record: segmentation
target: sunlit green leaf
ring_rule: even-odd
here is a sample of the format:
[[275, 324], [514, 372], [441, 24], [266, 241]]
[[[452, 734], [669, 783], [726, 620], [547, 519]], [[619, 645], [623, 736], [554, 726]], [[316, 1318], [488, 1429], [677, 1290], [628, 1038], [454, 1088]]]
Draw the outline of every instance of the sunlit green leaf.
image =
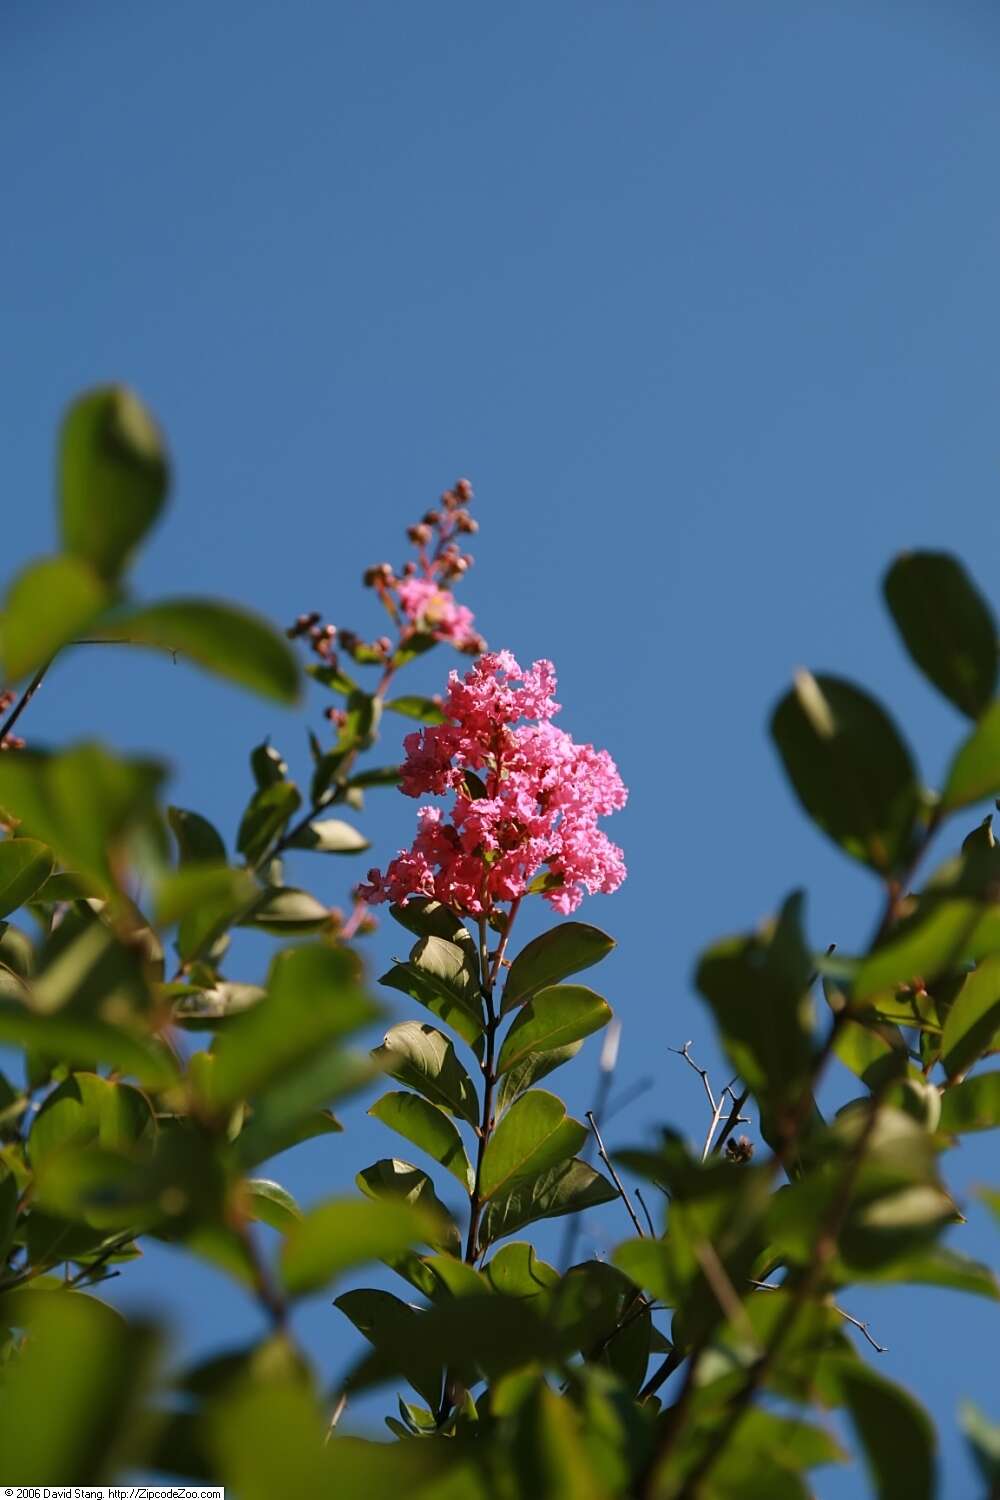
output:
[[1000, 702], [996, 702], [987, 709], [973, 731], [957, 752], [948, 771], [942, 796], [942, 811], [951, 812], [1000, 792]]
[[544, 1172], [537, 1177], [515, 1180], [508, 1190], [488, 1203], [483, 1216], [480, 1237], [481, 1246], [490, 1244], [515, 1232], [526, 1225], [539, 1220], [581, 1211], [613, 1200], [618, 1195], [611, 1183], [580, 1159], [574, 1158]]
[[572, 1156], [580, 1149], [587, 1137], [586, 1127], [568, 1116], [563, 1101], [543, 1090], [533, 1090], [522, 1095], [502, 1118], [491, 1136], [483, 1157], [480, 1175], [480, 1192], [483, 1199], [490, 1199], [505, 1191], [518, 1178], [536, 1176]]
[[961, 1133], [1000, 1127], [1000, 1070], [976, 1075], [948, 1088], [942, 1095], [940, 1130], [945, 1133]]
[[6, 916], [30, 900], [40, 889], [52, 871], [54, 861], [51, 851], [44, 843], [27, 838], [15, 838], [0, 842], [0, 917]]
[[252, 1217], [283, 1233], [292, 1229], [303, 1220], [303, 1213], [293, 1196], [279, 1184], [269, 1179], [253, 1179], [244, 1183]]
[[312, 820], [290, 840], [288, 847], [306, 849], [323, 853], [353, 854], [370, 848], [370, 843], [360, 832], [344, 821], [335, 819]]
[[479, 1119], [478, 1099], [470, 1077], [456, 1056], [452, 1043], [440, 1032], [426, 1023], [406, 1022], [390, 1028], [380, 1046], [374, 1049], [373, 1056], [389, 1075], [412, 1088], [424, 1097], [475, 1126]]
[[1000, 954], [982, 961], [968, 976], [948, 1012], [941, 1040], [942, 1064], [949, 1079], [954, 1078], [968, 1070], [989, 1046], [1000, 1025]]
[[15, 681], [42, 666], [67, 643], [82, 633], [110, 602], [110, 591], [87, 562], [69, 555], [42, 559], [18, 574], [8, 591], [2, 617], [2, 656], [6, 679]]
[[388, 1093], [370, 1107], [368, 1113], [425, 1151], [454, 1175], [467, 1191], [471, 1191], [473, 1184], [473, 1172], [458, 1130], [443, 1110], [416, 1094], [401, 1091]]
[[406, 1202], [343, 1198], [331, 1200], [309, 1211], [287, 1234], [281, 1253], [281, 1275], [286, 1289], [295, 1296], [318, 1290], [345, 1272], [373, 1260], [401, 1253], [414, 1243], [423, 1242], [434, 1229], [423, 1213]]
[[556, 984], [561, 980], [601, 961], [615, 946], [615, 941], [598, 928], [571, 920], [545, 932], [528, 943], [512, 962], [504, 988], [502, 1014], [506, 1013], [539, 990]]
[[985, 1483], [995, 1489], [1000, 1482], [1000, 1423], [990, 1421], [974, 1403], [966, 1399], [959, 1404], [959, 1423], [970, 1447], [974, 1460]]
[[497, 1074], [502, 1075], [524, 1061], [533, 1053], [550, 1052], [577, 1041], [602, 1028], [611, 1018], [612, 1012], [606, 1001], [590, 989], [582, 986], [566, 985], [540, 990], [525, 1005], [511, 1026], [501, 1047], [497, 1063]]
[[439, 704], [435, 700], [417, 695], [406, 695], [384, 702], [385, 709], [428, 724], [442, 724], [448, 721]]

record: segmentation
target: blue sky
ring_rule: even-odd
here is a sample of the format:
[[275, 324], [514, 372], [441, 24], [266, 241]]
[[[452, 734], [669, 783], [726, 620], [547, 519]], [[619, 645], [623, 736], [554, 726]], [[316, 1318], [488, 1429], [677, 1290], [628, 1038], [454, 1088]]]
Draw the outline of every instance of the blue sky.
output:
[[[629, 883], [583, 911], [621, 940], [598, 980], [624, 1021], [621, 1082], [654, 1072], [657, 1085], [614, 1122], [615, 1143], [634, 1142], [665, 1117], [700, 1137], [705, 1125], [699, 1080], [665, 1050], [693, 1038], [697, 1056], [719, 1067], [689, 973], [697, 950], [718, 933], [752, 925], [797, 884], [808, 888], [812, 940], [849, 949], [869, 932], [878, 888], [810, 828], [787, 791], [764, 729], [769, 708], [799, 663], [855, 676], [890, 702], [933, 782], [963, 725], [908, 666], [878, 599], [882, 568], [907, 545], [958, 550], [989, 592], [1000, 533], [998, 432], [1000, 20], [988, 0], [796, 0], [643, 0], [411, 5], [214, 3], [45, 5], [9, 0], [0, 16], [4, 401], [0, 404], [6, 565], [52, 545], [52, 437], [63, 403], [81, 386], [112, 378], [132, 382], [160, 416], [176, 456], [175, 500], [136, 572], [142, 593], [212, 591], [249, 602], [281, 621], [312, 606], [365, 632], [377, 624], [357, 579], [366, 563], [403, 556], [402, 529], [460, 472], [474, 479], [481, 532], [466, 596], [491, 643], [557, 662], [565, 728], [613, 751], [633, 795], [609, 829], [627, 850]], [[77, 654], [53, 673], [23, 724], [36, 741], [98, 734], [119, 746], [166, 749], [175, 797], [233, 829], [250, 786], [245, 752], [268, 733], [303, 768], [304, 730], [322, 706], [287, 714], [170, 664], [126, 652]], [[958, 1397], [995, 1386], [996, 1308], [954, 1294], [893, 1290], [849, 1298], [890, 1349], [879, 1368], [913, 1382], [941, 1424], [946, 1500], [968, 1496], [972, 1479], [952, 1419]], [[183, 1321], [183, 1352], [246, 1338], [257, 1317], [221, 1280], [165, 1253], [151, 1256], [123, 1295], [172, 1308]], [[359, 1105], [345, 1111], [349, 1132], [276, 1163], [274, 1173], [308, 1201], [345, 1187], [355, 1168], [392, 1147]], [[303, 1319], [303, 1337], [331, 1375], [348, 1348], [339, 1317], [318, 1301]], [[368, 819], [382, 860], [409, 838], [414, 806], [388, 793]], [[989, 1146], [971, 1140], [950, 1161], [961, 1186], [996, 1175]], [[995, 1261], [995, 1235], [974, 1206], [954, 1246]], [[337, 861], [301, 868], [329, 900], [342, 899], [354, 870]], [[574, 1109], [587, 1107], [597, 1049], [563, 1076]], [[610, 1247], [629, 1227], [612, 1209], [595, 1213], [591, 1249]], [[820, 1475], [821, 1500], [857, 1495], [857, 1471]], [[414, 672], [413, 687], [435, 691], [448, 664], [441, 652]], [[383, 929], [374, 964], [399, 949]]]

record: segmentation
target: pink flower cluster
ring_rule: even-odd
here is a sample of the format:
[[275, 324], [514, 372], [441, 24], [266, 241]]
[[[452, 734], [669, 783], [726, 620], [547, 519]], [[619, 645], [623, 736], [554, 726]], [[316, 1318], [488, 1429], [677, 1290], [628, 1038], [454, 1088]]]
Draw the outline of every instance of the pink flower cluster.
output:
[[368, 902], [403, 901], [416, 894], [433, 896], [457, 912], [476, 916], [488, 914], [497, 903], [521, 899], [541, 870], [550, 872], [543, 895], [557, 911], [568, 914], [578, 907], [585, 891], [610, 893], [619, 887], [626, 874], [622, 851], [596, 826], [599, 818], [623, 807], [628, 795], [609, 753], [579, 744], [549, 722], [560, 708], [553, 698], [557, 680], [551, 662], [540, 661], [524, 672], [508, 651], [482, 655], [463, 679], [452, 671], [442, 710], [450, 722], [419, 731], [406, 737], [401, 790], [410, 796], [455, 794], [450, 819], [436, 806], [419, 808], [419, 829], [411, 849], [400, 853], [384, 871], [373, 870], [359, 892]]
[[415, 631], [432, 635], [438, 640], [447, 641], [460, 650], [477, 645], [479, 641], [478, 633], [474, 628], [474, 617], [471, 610], [457, 603], [451, 591], [432, 578], [415, 576], [395, 581], [395, 591], [403, 612]]

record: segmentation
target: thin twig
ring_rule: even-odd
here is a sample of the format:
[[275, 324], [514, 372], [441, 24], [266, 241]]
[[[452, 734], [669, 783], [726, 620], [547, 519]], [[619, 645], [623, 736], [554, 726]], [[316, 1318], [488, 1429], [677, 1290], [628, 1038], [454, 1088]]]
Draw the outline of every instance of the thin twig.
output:
[[688, 1039], [681, 1048], [668, 1047], [668, 1050], [682, 1057], [701, 1078], [711, 1109], [715, 1112], [717, 1105], [709, 1081], [708, 1071], [700, 1067], [690, 1055], [690, 1049], [692, 1042]]
[[656, 1233], [653, 1220], [648, 1207], [640, 1189], [636, 1186], [635, 1195], [637, 1200], [641, 1206], [649, 1227], [650, 1236], [656, 1239]]
[[[607, 1111], [608, 1099], [618, 1059], [621, 1030], [621, 1023], [615, 1018], [609, 1024], [602, 1047], [599, 1065], [599, 1075], [592, 1112], [599, 1125], [604, 1124]], [[559, 1262], [564, 1270], [572, 1263], [581, 1227], [581, 1214], [573, 1214], [567, 1219]], [[595, 1140], [594, 1135], [588, 1135], [580, 1156], [585, 1162], [589, 1159]]]
[[719, 1154], [732, 1132], [739, 1123], [747, 1123], [747, 1118], [741, 1114], [750, 1094], [749, 1088], [745, 1088], [739, 1095], [732, 1094], [733, 1104], [729, 1115], [711, 1149], [711, 1154]]
[[0, 728], [0, 744], [11, 733], [21, 715], [29, 703], [42, 682], [55, 657], [48, 660], [36, 673], [6, 720]]
[[623, 1202], [639, 1237], [646, 1237], [640, 1221], [632, 1205], [625, 1188], [605, 1148], [593, 1111], [587, 1111], [586, 1116], [596, 1139], [599, 1156], [606, 1167]]
[[[869, 1324], [856, 1318], [837, 1303], [831, 1303], [833, 1310], [845, 1320], [860, 1331], [874, 1350], [878, 1353], [883, 1354], [888, 1352], [887, 1346], [881, 1346], [874, 1338], [871, 1333]], [[765, 1291], [777, 1291], [783, 1288], [773, 1283], [750, 1279], [749, 1283], [754, 1289]]]

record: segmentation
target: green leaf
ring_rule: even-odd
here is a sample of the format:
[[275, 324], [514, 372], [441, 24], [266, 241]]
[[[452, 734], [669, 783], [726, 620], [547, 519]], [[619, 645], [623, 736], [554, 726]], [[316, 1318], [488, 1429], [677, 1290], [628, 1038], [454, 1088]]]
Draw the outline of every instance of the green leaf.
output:
[[479, 1117], [478, 1102], [475, 1089], [467, 1072], [458, 1060], [452, 1043], [440, 1032], [426, 1023], [406, 1022], [393, 1027], [387, 1032], [383, 1044], [373, 1050], [373, 1057], [390, 1076], [414, 1089], [426, 1099], [477, 1127]]
[[330, 924], [330, 910], [309, 892], [291, 887], [271, 887], [262, 892], [257, 902], [240, 920], [239, 925], [259, 929], [281, 937], [318, 932]]
[[553, 1267], [538, 1258], [533, 1246], [527, 1242], [519, 1241], [503, 1246], [493, 1254], [484, 1269], [485, 1278], [496, 1293], [523, 1299], [537, 1298], [558, 1284], [560, 1275]]
[[532, 1179], [517, 1179], [509, 1190], [489, 1203], [484, 1212], [480, 1234], [480, 1249], [515, 1232], [526, 1225], [539, 1220], [581, 1211], [613, 1200], [618, 1195], [611, 1183], [580, 1159], [574, 1158], [547, 1171]]
[[374, 767], [356, 774], [350, 778], [347, 784], [351, 788], [361, 789], [380, 786], [397, 786], [400, 780], [402, 768], [397, 765], [385, 767]]
[[453, 1174], [468, 1192], [472, 1191], [474, 1175], [458, 1130], [447, 1115], [440, 1108], [415, 1094], [399, 1091], [385, 1094], [367, 1112], [419, 1147]]
[[5, 600], [2, 621], [2, 654], [6, 678], [12, 682], [34, 671], [52, 658], [64, 645], [83, 632], [110, 602], [109, 591], [86, 561], [67, 556], [42, 559], [21, 572], [12, 583]]
[[109, 1082], [95, 1074], [80, 1072], [72, 1075], [48, 1096], [35, 1118], [28, 1138], [28, 1149], [32, 1164], [36, 1171], [54, 1154], [94, 1144], [107, 1151], [130, 1155], [151, 1143], [156, 1127], [151, 1107], [144, 1095], [129, 1085]]
[[941, 813], [949, 813], [1000, 792], [1000, 702], [995, 702], [987, 709], [971, 734], [958, 749], [947, 774], [941, 804]]
[[117, 886], [115, 865], [131, 839], [140, 829], [148, 830], [153, 819], [155, 797], [165, 771], [159, 764], [139, 759], [116, 759], [98, 745], [82, 744], [56, 755], [26, 751], [0, 756], [0, 809], [22, 822], [25, 831], [49, 844], [69, 868], [98, 880], [103, 889], [112, 890]]
[[252, 1217], [281, 1232], [288, 1232], [303, 1221], [303, 1213], [293, 1196], [279, 1184], [269, 1179], [253, 1179], [244, 1183]]
[[[207, 1449], [212, 1458], [208, 1470], [195, 1476], [204, 1483], [211, 1481], [246, 1500], [270, 1500], [277, 1494], [317, 1496], [338, 1491], [331, 1479], [330, 1449], [322, 1444], [329, 1418], [324, 1419], [310, 1385], [296, 1371], [282, 1372], [284, 1378], [264, 1379], [250, 1368], [209, 1406], [205, 1416], [199, 1416], [193, 1439], [198, 1451]], [[175, 1427], [170, 1427], [161, 1441], [169, 1467], [173, 1467], [178, 1440]]]
[[356, 1289], [335, 1298], [334, 1305], [348, 1318], [384, 1359], [387, 1374], [396, 1371], [404, 1376], [433, 1410], [440, 1408], [443, 1371], [435, 1349], [422, 1334], [421, 1323], [425, 1315], [387, 1292], [373, 1289]]
[[1000, 1027], [1000, 954], [983, 960], [968, 976], [947, 1014], [941, 1041], [942, 1064], [949, 1079], [953, 1079], [967, 1071], [990, 1046], [994, 1035]]
[[350, 854], [360, 852], [370, 847], [370, 842], [356, 829], [344, 821], [335, 819], [314, 820], [300, 830], [290, 841], [288, 847], [308, 849], [317, 852], [327, 853]]
[[615, 940], [595, 927], [571, 920], [545, 932], [528, 943], [512, 962], [505, 985], [501, 1013], [505, 1014], [540, 989], [556, 984], [562, 979], [600, 962], [615, 946]]
[[602, 1028], [611, 1018], [612, 1012], [606, 1001], [590, 989], [582, 986], [566, 985], [542, 990], [526, 1003], [510, 1028], [500, 1050], [497, 1065], [498, 1077], [523, 1062], [533, 1053], [550, 1052], [574, 1042]]
[[434, 1226], [421, 1211], [406, 1202], [342, 1198], [331, 1200], [309, 1211], [287, 1234], [281, 1253], [281, 1277], [286, 1290], [294, 1296], [317, 1291], [347, 1271], [371, 1261], [399, 1254], [434, 1233]]
[[256, 792], [251, 799], [242, 818], [237, 837], [237, 850], [246, 857], [248, 864], [255, 865], [261, 860], [272, 844], [284, 831], [291, 818], [301, 805], [301, 796], [293, 782], [280, 781]]
[[265, 697], [292, 705], [299, 699], [300, 685], [298, 661], [285, 639], [262, 618], [246, 610], [207, 599], [182, 598], [117, 612], [111, 621], [102, 622], [102, 634], [185, 657], [205, 669]]
[[966, 1399], [959, 1405], [959, 1423], [972, 1452], [973, 1458], [985, 1483], [992, 1486], [991, 1494], [1000, 1481], [1000, 1424], [993, 1422], [970, 1400]]
[[580, 1040], [559, 1048], [544, 1051], [530, 1052], [500, 1077], [497, 1095], [497, 1109], [501, 1114], [522, 1094], [534, 1084], [577, 1054], [584, 1043]]
[[852, 983], [852, 997], [857, 1004], [874, 999], [902, 984], [909, 984], [918, 976], [927, 984], [954, 966], [968, 952], [982, 914], [980, 904], [966, 900], [945, 900], [933, 906], [926, 916], [916, 921], [898, 937], [883, 944], [861, 962]]
[[449, 722], [440, 705], [433, 699], [416, 695], [405, 695], [384, 703], [385, 709], [415, 720], [430, 724], [439, 725]]
[[327, 1044], [368, 1023], [378, 1012], [357, 984], [351, 955], [316, 945], [287, 949], [275, 956], [270, 972], [267, 997], [232, 1020], [216, 1040], [213, 1065], [206, 1084], [208, 1105], [221, 1112], [254, 1095], [280, 1077], [291, 1074], [316, 1057], [317, 1052]]
[[45, 844], [26, 838], [13, 838], [0, 843], [0, 917], [4, 917], [29, 901], [40, 889], [51, 873], [54, 863], [52, 852]]
[[381, 983], [416, 999], [475, 1048], [483, 1032], [483, 1011], [478, 982], [478, 969], [467, 945], [460, 945], [432, 935], [421, 938], [415, 946], [408, 961], [396, 964], [380, 979]]
[[887, 572], [883, 585], [887, 604], [912, 660], [938, 690], [965, 714], [976, 719], [992, 698], [996, 685], [998, 662], [997, 628], [992, 613], [961, 563], [949, 553], [918, 551], [901, 555]]
[[119, 1314], [90, 1297], [60, 1290], [10, 1293], [0, 1303], [0, 1317], [5, 1325], [16, 1323], [28, 1332], [17, 1358], [5, 1366], [4, 1398], [0, 1406], [0, 1444], [6, 1476], [16, 1485], [39, 1486], [57, 1483], [64, 1485], [94, 1486], [113, 1482], [133, 1456], [134, 1436], [144, 1420], [142, 1410], [153, 1372], [156, 1339], [150, 1327], [141, 1323], [126, 1324]]
[[776, 922], [768, 931], [721, 941], [700, 957], [695, 982], [714, 1013], [730, 1062], [758, 1098], [772, 1105], [799, 1096], [813, 1066], [812, 1009], [808, 994], [813, 962], [802, 933], [802, 894], [794, 892], [786, 901]]
[[263, 790], [285, 779], [288, 772], [288, 765], [281, 753], [268, 741], [264, 741], [251, 751], [250, 760], [251, 769], [257, 789]]
[[836, 1361], [836, 1379], [858, 1438], [862, 1445], [878, 1500], [932, 1500], [935, 1487], [935, 1436], [932, 1423], [923, 1409], [907, 1392], [879, 1375], [861, 1361], [842, 1358]]
[[319, 1049], [314, 1056], [272, 1082], [255, 1098], [249, 1124], [245, 1125], [234, 1146], [242, 1168], [249, 1169], [301, 1142], [332, 1131], [338, 1132], [343, 1128], [325, 1106], [365, 1086], [371, 1081], [374, 1071], [370, 1058], [347, 1051], [335, 1042]]
[[439, 937], [459, 946], [468, 956], [470, 964], [474, 965], [478, 982], [478, 952], [472, 935], [462, 920], [446, 906], [432, 898], [413, 896], [404, 904], [394, 904], [389, 907], [390, 914], [399, 924], [419, 938], [431, 936]]
[[205, 909], [224, 909], [232, 914], [233, 920], [255, 899], [258, 889], [249, 872], [224, 865], [190, 864], [166, 875], [157, 887], [156, 920], [160, 926], [168, 926]]
[[942, 1133], [962, 1133], [1000, 1127], [1000, 1070], [977, 1075], [947, 1089], [943, 1094], [939, 1128]]
[[511, 1456], [520, 1494], [544, 1500], [608, 1500], [611, 1492], [603, 1483], [587, 1451], [586, 1436], [579, 1414], [569, 1400], [556, 1394], [540, 1380], [517, 1413]]
[[823, 830], [848, 853], [884, 874], [905, 863], [920, 805], [920, 790], [908, 749], [887, 714], [875, 700], [850, 683], [832, 676], [815, 677], [804, 671], [797, 675], [794, 688], [780, 701], [772, 716], [771, 731], [789, 778], [804, 809]]
[[359, 1188], [370, 1198], [393, 1203], [400, 1202], [421, 1213], [422, 1233], [411, 1238], [421, 1238], [457, 1256], [461, 1254], [461, 1241], [458, 1229], [446, 1207], [437, 1196], [430, 1178], [425, 1172], [405, 1161], [395, 1158], [379, 1160], [357, 1174], [355, 1180]]
[[568, 1117], [563, 1101], [543, 1090], [533, 1090], [521, 1096], [499, 1122], [488, 1143], [483, 1156], [480, 1175], [480, 1192], [483, 1199], [494, 1198], [520, 1177], [535, 1177], [574, 1155], [582, 1146], [587, 1137], [586, 1126]]
[[32, 1012], [25, 1005], [9, 1000], [0, 1000], [0, 1042], [74, 1062], [101, 1062], [133, 1075], [144, 1085], [154, 1088], [165, 1088], [177, 1080], [177, 1069], [170, 1055], [162, 1046], [147, 1038], [133, 1035], [119, 1027], [92, 1017]]
[[862, 1278], [867, 1282], [878, 1284], [915, 1284], [932, 1285], [981, 1296], [994, 1301], [1000, 1301], [1000, 1284], [991, 1268], [959, 1253], [940, 1246], [933, 1246], [912, 1254], [904, 1254], [883, 1266], [864, 1273]]
[[193, 862], [226, 863], [227, 858], [225, 844], [218, 832], [210, 822], [197, 813], [170, 805], [167, 809], [167, 818], [177, 842], [181, 865]]
[[101, 576], [112, 581], [122, 571], [134, 550], [158, 518], [168, 493], [169, 471], [162, 438], [151, 415], [132, 391], [120, 385], [94, 389], [76, 400], [68, 410], [61, 432], [59, 460], [60, 517], [63, 545], [68, 552], [91, 564]]

